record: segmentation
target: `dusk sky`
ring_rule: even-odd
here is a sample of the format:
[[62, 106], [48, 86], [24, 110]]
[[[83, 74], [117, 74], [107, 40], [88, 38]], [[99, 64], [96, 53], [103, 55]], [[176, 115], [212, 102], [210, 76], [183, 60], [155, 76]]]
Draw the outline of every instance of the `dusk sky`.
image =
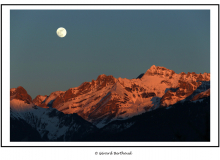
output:
[[[10, 88], [24, 87], [30, 95], [34, 98], [38, 95], [48, 95], [52, 92], [61, 90], [65, 91], [71, 88], [76, 87], [85, 82], [90, 82], [97, 79], [100, 74], [112, 75], [116, 78], [122, 77], [130, 79], [138, 77], [141, 73], [145, 73], [152, 65], [161, 66], [174, 70], [177, 73], [183, 72], [210, 73], [210, 10], [10, 10]], [[60, 27], [64, 27], [67, 31], [67, 37], [61, 38], [57, 36], [56, 31]]]

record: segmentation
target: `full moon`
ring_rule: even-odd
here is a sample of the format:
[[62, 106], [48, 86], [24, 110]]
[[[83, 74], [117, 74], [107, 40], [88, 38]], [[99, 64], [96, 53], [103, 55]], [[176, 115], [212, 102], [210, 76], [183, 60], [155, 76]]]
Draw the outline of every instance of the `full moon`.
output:
[[56, 32], [58, 36], [62, 38], [66, 36], [67, 32], [65, 28], [61, 27], [59, 28], [58, 28]]

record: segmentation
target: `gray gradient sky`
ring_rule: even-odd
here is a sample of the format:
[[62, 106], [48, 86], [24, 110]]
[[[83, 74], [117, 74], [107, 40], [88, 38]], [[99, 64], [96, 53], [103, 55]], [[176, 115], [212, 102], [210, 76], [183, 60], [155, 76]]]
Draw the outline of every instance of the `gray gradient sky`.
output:
[[[194, 72], [199, 73], [210, 72], [210, 10], [10, 10], [10, 88], [15, 88], [22, 85], [34, 99], [37, 95], [49, 95], [51, 92], [60, 90], [64, 91], [70, 88], [75, 87], [86, 81], [90, 82], [101, 74], [112, 75], [116, 78], [120, 77], [129, 79], [136, 78], [139, 74], [144, 73], [153, 65], [162, 66], [173, 70], [177, 73], [184, 72]], [[56, 29], [63, 26], [67, 31], [67, 36], [63, 38], [59, 38], [56, 34]]]

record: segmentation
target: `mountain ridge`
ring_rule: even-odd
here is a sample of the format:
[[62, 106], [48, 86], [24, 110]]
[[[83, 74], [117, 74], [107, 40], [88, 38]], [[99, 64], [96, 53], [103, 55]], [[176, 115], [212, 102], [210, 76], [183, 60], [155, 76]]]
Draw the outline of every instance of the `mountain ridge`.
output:
[[[53, 92], [49, 95], [39, 95], [33, 99], [22, 86], [10, 89], [10, 127], [11, 141], [108, 141], [137, 141], [141, 140], [146, 141], [188, 141], [210, 141], [209, 119], [210, 109], [210, 73], [201, 74], [189, 73], [184, 73], [176, 74], [175, 72], [164, 67], [153, 66], [135, 79], [120, 78], [116, 78], [110, 75], [99, 75], [96, 80], [89, 82], [83, 82], [80, 86], [69, 89], [65, 91], [57, 91]], [[162, 136], [159, 132], [163, 132]]]
[[[183, 72], [177, 74], [172, 70], [162, 67], [153, 65], [140, 77], [136, 79], [116, 78], [111, 75], [107, 75], [103, 74], [98, 76], [97, 79], [90, 82], [83, 82], [79, 87], [70, 88], [66, 91], [57, 91], [53, 92], [48, 96], [43, 96], [39, 95], [32, 101], [27, 93], [25, 92], [23, 87], [20, 87], [11, 89], [11, 100], [13, 96], [19, 99], [27, 101], [29, 103], [33, 102], [37, 106], [44, 108], [54, 108], [66, 114], [76, 113], [88, 121], [100, 128], [104, 126], [112, 121], [117, 120], [130, 118], [148, 111], [163, 107], [167, 107], [185, 99], [191, 95], [193, 95], [190, 100], [195, 101], [205, 96], [196, 95], [202, 92], [204, 92], [210, 88], [210, 73], [199, 74], [187, 72], [187, 74]], [[17, 89], [22, 91], [22, 93], [14, 94]], [[206, 86], [198, 91], [196, 89], [203, 85]], [[206, 94], [206, 97], [210, 96], [210, 92]]]

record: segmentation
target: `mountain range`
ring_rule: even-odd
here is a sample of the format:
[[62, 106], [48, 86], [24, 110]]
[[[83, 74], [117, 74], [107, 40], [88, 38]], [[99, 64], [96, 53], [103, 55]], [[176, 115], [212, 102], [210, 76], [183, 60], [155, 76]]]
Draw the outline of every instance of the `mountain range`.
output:
[[19, 87], [10, 89], [10, 127], [11, 141], [210, 141], [210, 128], [210, 73], [197, 74], [193, 72], [186, 73], [182, 72], [178, 74], [171, 70], [166, 68], [153, 65], [145, 73], [141, 74], [135, 79], [115, 78], [111, 75], [107, 76], [103, 74], [98, 76], [97, 79], [90, 82], [84, 82], [79, 86], [74, 88], [70, 88], [66, 91], [57, 91], [53, 92], [49, 95], [38, 95], [33, 100], [24, 88], [20, 86]]

